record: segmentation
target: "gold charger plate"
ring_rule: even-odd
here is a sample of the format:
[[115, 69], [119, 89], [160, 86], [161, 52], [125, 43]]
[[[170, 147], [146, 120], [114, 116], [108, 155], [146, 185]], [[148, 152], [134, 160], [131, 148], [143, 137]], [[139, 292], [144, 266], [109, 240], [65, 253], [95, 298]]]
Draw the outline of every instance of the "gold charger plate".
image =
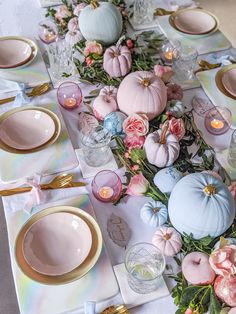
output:
[[211, 30], [207, 32], [199, 34], [191, 34], [180, 30], [176, 27], [175, 23], [175, 19], [179, 11], [184, 11], [189, 10], [191, 9], [181, 9], [183, 10], [179, 10], [173, 13], [169, 16], [169, 23], [171, 27], [175, 29], [178, 33], [184, 36], [195, 39], [200, 38], [202, 38], [210, 35], [217, 31], [219, 27], [219, 21], [217, 17], [211, 13], [203, 9], [195, 9], [206, 13], [212, 16], [216, 22], [215, 27]]
[[236, 64], [230, 64], [232, 65], [225, 66], [222, 68], [216, 73], [215, 80], [217, 87], [224, 95], [232, 99], [236, 100], [236, 97], [232, 95], [232, 94], [227, 91], [222, 82], [222, 78], [225, 73], [230, 70], [236, 68]]
[[25, 67], [32, 63], [36, 57], [38, 52], [38, 48], [35, 42], [32, 40], [28, 38], [20, 36], [6, 36], [4, 37], [0, 37], [0, 42], [1, 40], [12, 39], [21, 40], [25, 42], [30, 45], [32, 51], [30, 56], [25, 63], [22, 64], [15, 67], [7, 68], [0, 68], [0, 71], [4, 71], [6, 72], [14, 70], [17, 70]]
[[41, 150], [52, 144], [56, 141], [59, 136], [61, 129], [61, 124], [60, 120], [55, 113], [52, 112], [52, 111], [45, 108], [34, 106], [25, 106], [18, 108], [8, 111], [0, 116], [0, 123], [10, 116], [11, 115], [17, 112], [27, 110], [37, 110], [45, 113], [50, 116], [50, 117], [53, 121], [55, 125], [55, 131], [53, 135], [48, 141], [43, 144], [32, 149], [26, 150], [22, 150], [14, 148], [10, 146], [5, 143], [0, 139], [0, 149], [2, 149], [8, 152], [18, 154], [22, 154], [33, 153]]
[[[25, 224], [21, 229], [16, 239], [15, 244], [15, 255], [16, 261], [18, 265], [24, 274], [33, 280], [44, 284], [51, 285], [58, 285], [68, 283], [77, 280], [85, 275], [96, 263], [101, 253], [102, 247], [102, 236], [101, 231], [97, 223], [93, 217], [84, 211], [78, 208], [69, 206], [55, 206], [43, 210], [33, 215]], [[90, 251], [87, 257], [82, 264], [70, 272], [62, 275], [56, 276], [42, 275], [44, 274], [39, 273], [30, 267], [30, 266], [26, 261], [24, 257], [23, 250], [23, 243], [26, 233], [31, 226], [42, 217], [59, 212], [64, 212], [73, 214], [79, 217], [85, 221], [89, 227], [92, 235], [92, 246]], [[66, 252], [62, 252], [62, 254], [66, 254]]]

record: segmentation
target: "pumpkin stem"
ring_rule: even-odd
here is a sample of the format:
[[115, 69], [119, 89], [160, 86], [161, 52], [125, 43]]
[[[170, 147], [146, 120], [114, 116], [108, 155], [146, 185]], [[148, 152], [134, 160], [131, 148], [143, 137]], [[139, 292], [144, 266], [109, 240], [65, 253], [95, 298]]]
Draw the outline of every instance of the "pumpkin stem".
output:
[[152, 209], [154, 213], [156, 213], [160, 211], [160, 208], [156, 207], [155, 207]]
[[151, 82], [149, 78], [143, 78], [141, 82], [142, 85], [146, 87], [148, 87], [149, 86]]
[[171, 238], [171, 234], [167, 233], [163, 236], [164, 240], [169, 240]]
[[165, 144], [166, 142], [166, 136], [169, 126], [169, 122], [166, 122], [163, 127], [162, 130], [160, 137], [159, 143], [161, 144]]
[[206, 186], [203, 190], [206, 194], [210, 196], [216, 194], [217, 190], [216, 187], [210, 184]]
[[96, 0], [92, 0], [90, 4], [93, 9], [96, 9], [99, 5], [98, 1]]

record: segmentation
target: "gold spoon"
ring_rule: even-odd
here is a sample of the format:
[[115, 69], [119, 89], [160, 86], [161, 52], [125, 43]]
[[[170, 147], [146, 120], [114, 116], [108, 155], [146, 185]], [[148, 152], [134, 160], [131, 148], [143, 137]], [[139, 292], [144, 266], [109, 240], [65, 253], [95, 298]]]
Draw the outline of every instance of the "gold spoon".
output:
[[[29, 97], [32, 97], [41, 95], [48, 91], [50, 88], [50, 87], [49, 83], [44, 83], [44, 84], [34, 87], [31, 91], [31, 92], [25, 94]], [[0, 100], [0, 105], [10, 102], [15, 100], [16, 97], [14, 96], [12, 97], [11, 97], [3, 99]]]
[[126, 306], [124, 305], [113, 305], [115, 306], [111, 306], [102, 311], [101, 314], [129, 314], [129, 312]]
[[200, 67], [207, 69], [213, 69], [221, 66], [221, 63], [214, 63], [216, 64], [212, 63], [207, 62], [209, 61], [203, 60], [199, 60], [198, 63]]
[[[72, 182], [73, 176], [74, 175], [68, 174], [60, 174], [52, 179], [52, 181], [47, 184], [43, 184], [39, 187], [43, 190], [52, 189], [56, 189], [68, 187], [85, 186], [86, 184], [82, 182]], [[32, 187], [24, 187], [20, 188], [17, 188], [5, 190], [0, 191], [0, 196], [7, 196], [15, 194], [27, 192], [31, 191]]]
[[160, 16], [169, 15], [175, 12], [176, 11], [170, 11], [163, 8], [157, 8], [156, 10], [155, 8], [154, 16]]

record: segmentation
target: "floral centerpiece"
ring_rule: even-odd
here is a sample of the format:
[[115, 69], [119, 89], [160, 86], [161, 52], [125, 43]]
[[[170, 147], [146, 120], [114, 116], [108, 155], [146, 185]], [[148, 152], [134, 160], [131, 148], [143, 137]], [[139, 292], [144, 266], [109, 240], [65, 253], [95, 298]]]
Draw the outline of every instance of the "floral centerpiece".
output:
[[[127, 37], [125, 25], [128, 14], [124, 0], [112, 0], [108, 6], [96, 1], [75, 1], [71, 3], [63, 0], [63, 4], [56, 9], [49, 7], [47, 15], [54, 19], [60, 33], [83, 56], [75, 61], [81, 80], [89, 83], [107, 85], [93, 90], [87, 98], [88, 103], [95, 97], [90, 113], [84, 113], [80, 117], [83, 121], [83, 127], [87, 129], [92, 125], [103, 124], [112, 134], [117, 146], [112, 150], [126, 170], [126, 180], [121, 198], [131, 196], [148, 196], [152, 199], [139, 211], [142, 221], [157, 228], [152, 241], [166, 256], [173, 256], [179, 266], [183, 267], [177, 276], [171, 275], [177, 281], [172, 293], [175, 303], [178, 307], [177, 314], [200, 314], [208, 312], [212, 314], [226, 313], [231, 308], [236, 307], [235, 277], [236, 253], [235, 245], [225, 238], [236, 239], [236, 230], [234, 222], [235, 208], [230, 192], [235, 197], [235, 184], [230, 185], [230, 191], [217, 173], [213, 172], [215, 162], [213, 149], [205, 143], [194, 122], [193, 111], [182, 103], [183, 92], [180, 86], [169, 82], [173, 73], [171, 67], [164, 66], [157, 53], [157, 47], [165, 37], [154, 32], [145, 32], [133, 38]], [[213, 200], [218, 191], [224, 200], [211, 203], [211, 209], [215, 208], [217, 223], [212, 236], [199, 237], [178, 227], [184, 214], [175, 213], [170, 220], [169, 201], [186, 180], [192, 184], [189, 193], [194, 196], [193, 205], [197, 203], [204, 214], [207, 208], [202, 205], [207, 200]], [[111, 23], [112, 37], [106, 36], [105, 40], [97, 38], [95, 10], [101, 10], [104, 17], [109, 16], [103, 12], [114, 9], [116, 21], [121, 29], [113, 29], [113, 21], [107, 20], [106, 23]], [[188, 227], [194, 229], [196, 223], [204, 225], [205, 218], [210, 219], [204, 215], [199, 221], [193, 219]], [[195, 188], [198, 184], [201, 195], [197, 196]], [[190, 203], [189, 209], [194, 215], [196, 211]], [[214, 236], [220, 230], [221, 235]], [[220, 245], [215, 246], [220, 239]], [[104, 32], [104, 25], [100, 25]], [[198, 203], [194, 200], [198, 196]], [[192, 176], [193, 172], [199, 174]], [[202, 174], [205, 170], [208, 174]]]

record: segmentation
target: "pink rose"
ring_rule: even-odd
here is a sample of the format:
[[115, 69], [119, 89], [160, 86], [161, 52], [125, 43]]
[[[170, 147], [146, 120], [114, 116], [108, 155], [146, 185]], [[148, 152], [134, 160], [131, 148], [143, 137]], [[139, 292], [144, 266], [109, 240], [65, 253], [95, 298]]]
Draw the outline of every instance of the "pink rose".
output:
[[132, 114], [125, 119], [123, 123], [123, 129], [126, 134], [129, 135], [143, 136], [147, 134], [149, 129], [149, 124], [147, 116], [144, 114]]
[[77, 17], [75, 17], [71, 19], [70, 20], [68, 23], [68, 30], [74, 32], [74, 31], [79, 30], [79, 22]]
[[223, 276], [230, 275], [235, 275], [236, 273], [236, 246], [234, 245], [227, 245], [220, 249], [218, 249], [212, 252], [209, 259], [209, 262], [213, 270], [214, 270], [216, 274]]
[[100, 43], [98, 43], [95, 41], [87, 41], [86, 44], [84, 51], [84, 55], [87, 56], [91, 55], [89, 54], [94, 54], [101, 55], [103, 51], [103, 49]]
[[91, 66], [94, 62], [94, 60], [89, 57], [88, 58], [87, 56], [86, 61], [87, 66]]
[[66, 5], [63, 5], [59, 6], [55, 15], [55, 18], [60, 21], [64, 18], [70, 17], [72, 14], [69, 10]]
[[130, 134], [125, 137], [124, 142], [127, 148], [131, 149], [136, 148], [138, 149], [143, 147], [145, 141], [145, 137], [143, 136], [139, 136], [131, 134]]
[[142, 173], [140, 173], [133, 176], [130, 181], [127, 189], [126, 194], [133, 196], [140, 196], [144, 195], [147, 191], [149, 187], [149, 183], [147, 179], [144, 177]]
[[171, 118], [171, 119], [166, 122], [167, 124], [168, 122], [168, 131], [176, 136], [178, 140], [180, 140], [184, 137], [185, 133], [185, 126], [183, 120], [180, 118], [178, 119], [174, 117]]
[[236, 203], [236, 181], [234, 181], [234, 183], [233, 181], [229, 187], [228, 187], [230, 192], [231, 192], [232, 195]]
[[83, 2], [79, 4], [74, 8], [73, 14], [76, 16], [79, 16], [81, 12], [87, 5], [87, 4]]
[[182, 86], [180, 86], [176, 84], [168, 84], [167, 87], [167, 99], [170, 100], [182, 100], [183, 96], [183, 91], [181, 87]]
[[168, 82], [173, 75], [175, 73], [172, 70], [172, 68], [168, 66], [156, 65], [154, 67], [154, 71], [155, 75], [159, 77], [161, 79], [166, 83]]

